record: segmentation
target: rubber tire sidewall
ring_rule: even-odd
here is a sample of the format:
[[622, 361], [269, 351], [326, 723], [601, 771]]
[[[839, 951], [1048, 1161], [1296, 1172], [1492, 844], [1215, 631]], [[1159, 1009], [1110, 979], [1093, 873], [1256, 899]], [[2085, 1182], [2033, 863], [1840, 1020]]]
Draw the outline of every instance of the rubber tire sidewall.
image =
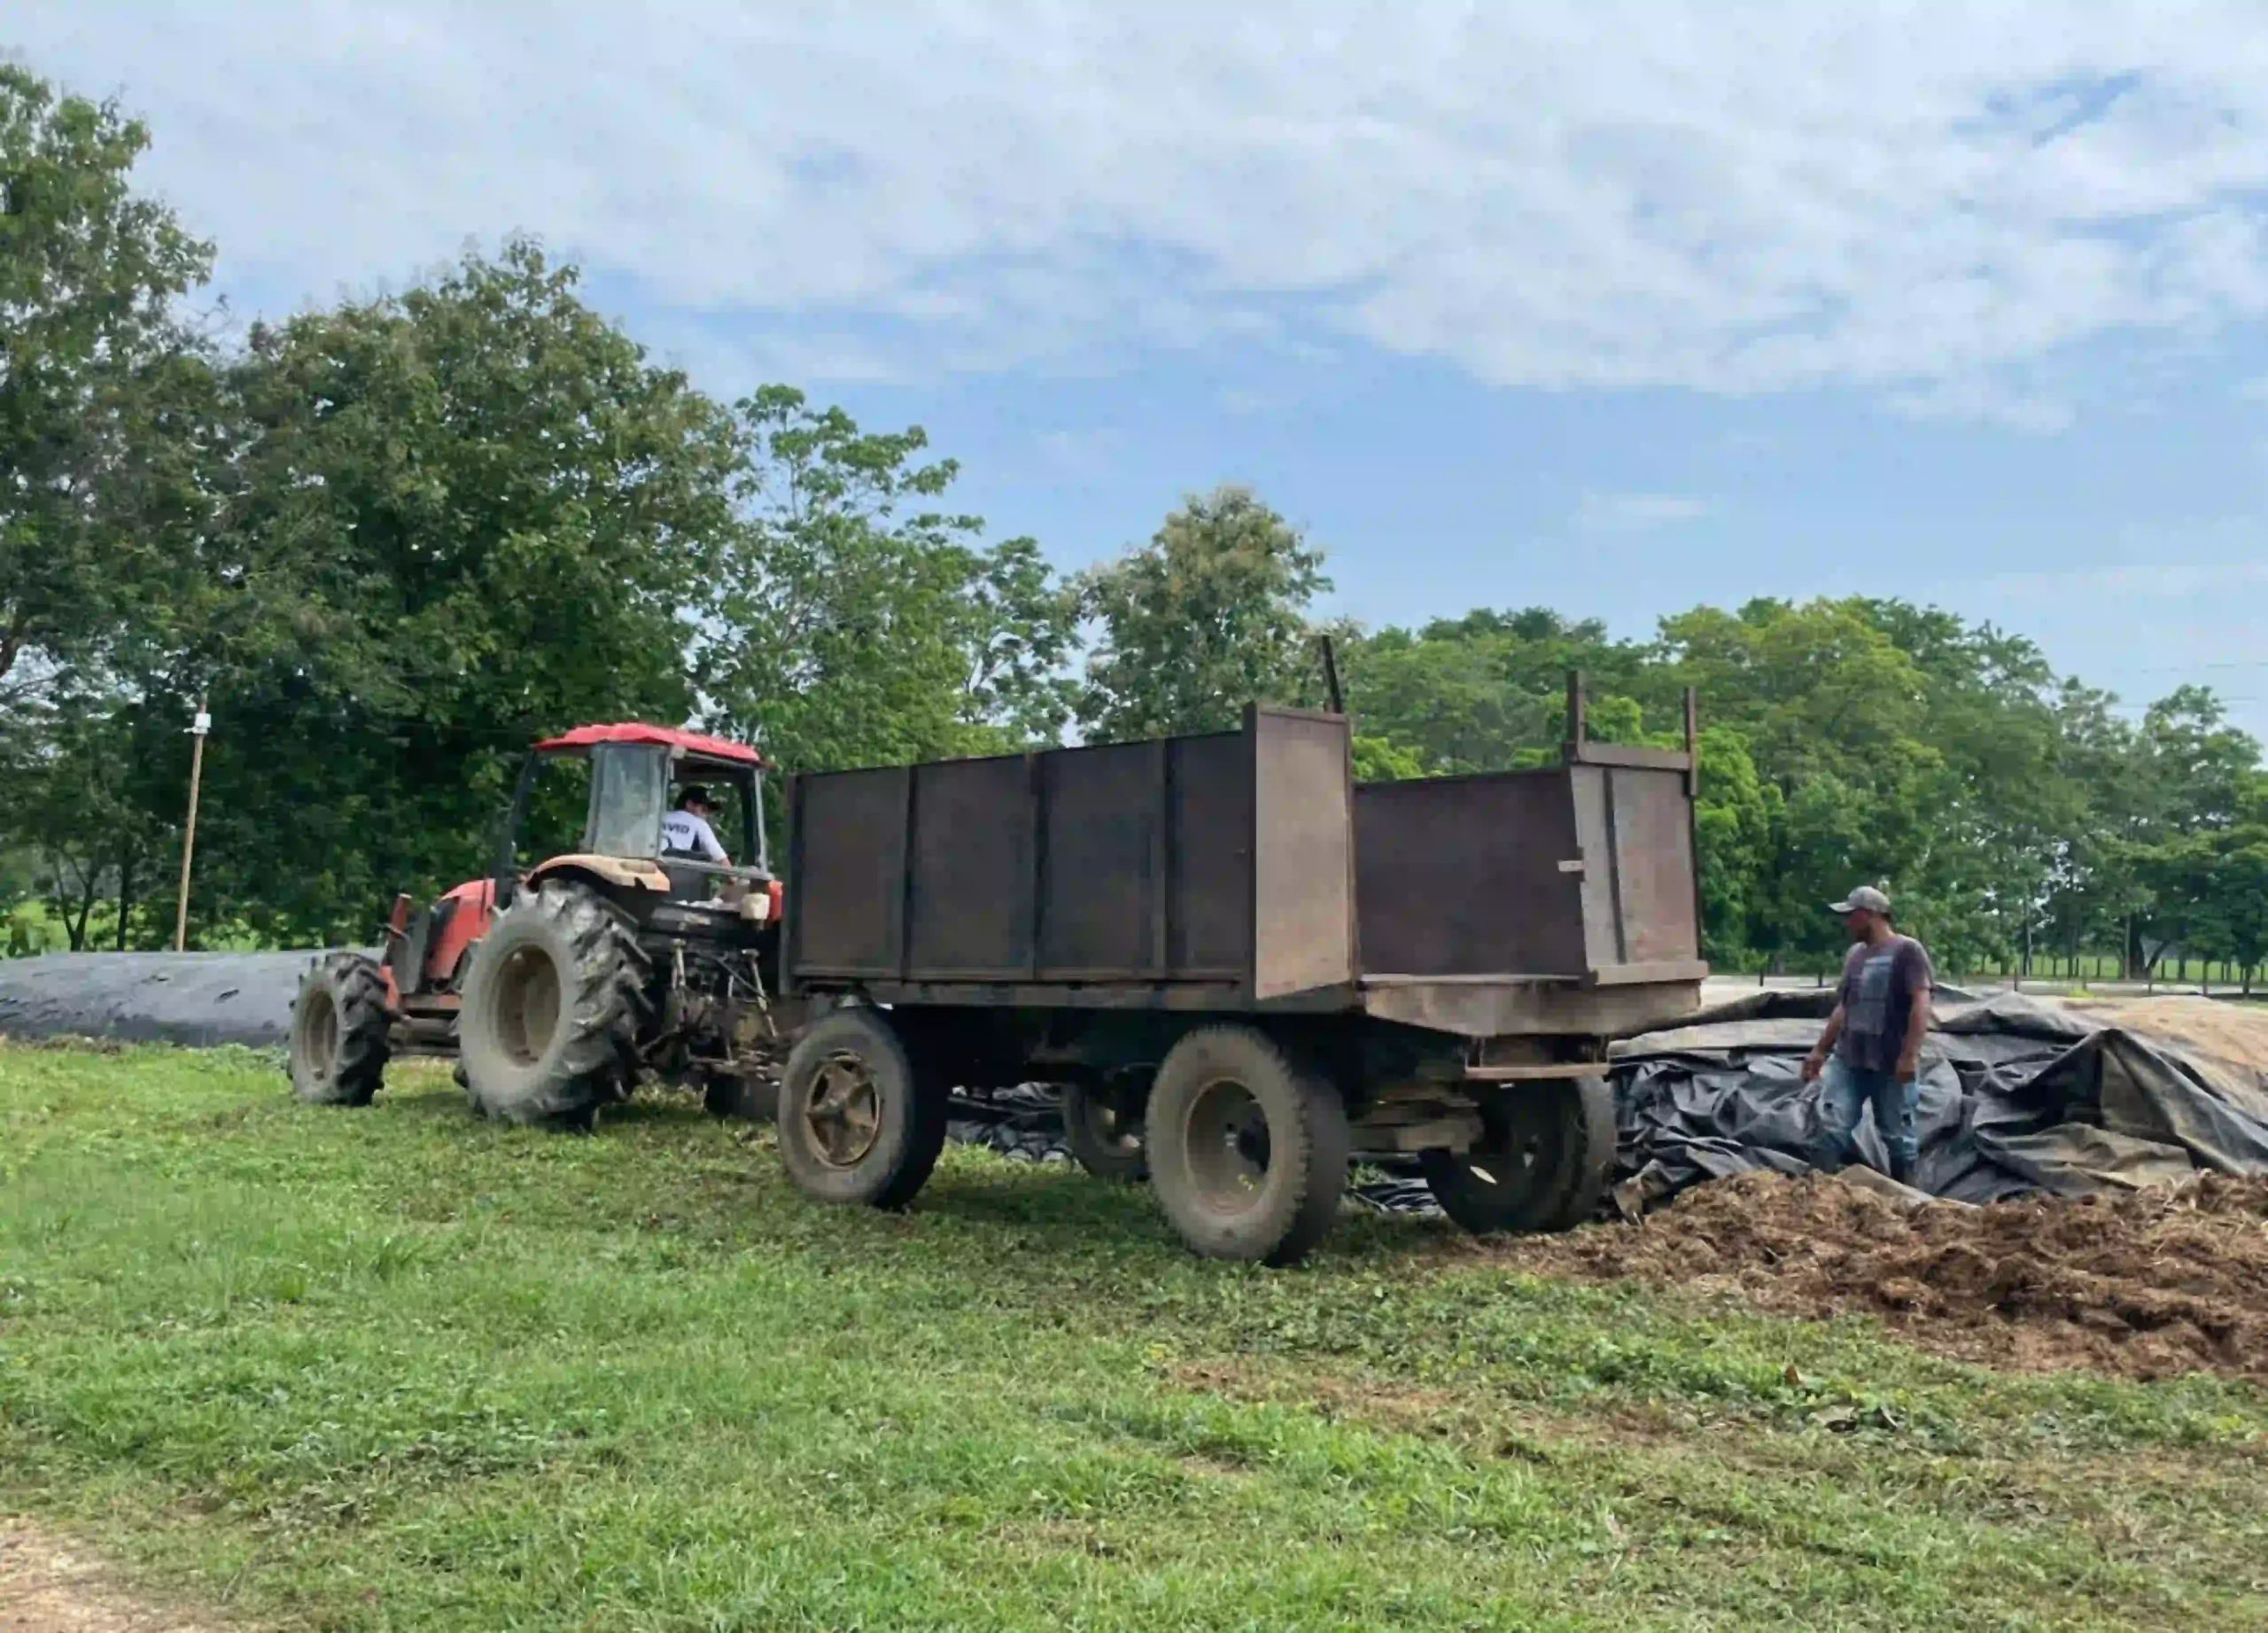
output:
[[[367, 1107], [382, 1085], [384, 1069], [391, 1055], [390, 1020], [384, 1010], [383, 977], [378, 964], [358, 954], [340, 953], [315, 960], [303, 978], [291, 1011], [291, 1026], [287, 1039], [288, 1072], [296, 1099], [306, 1104]], [[319, 993], [330, 1002], [336, 1015], [338, 1035], [330, 1073], [319, 1072], [307, 1055], [301, 1033], [303, 1014]]]
[[[549, 884], [501, 913], [472, 952], [457, 1023], [459, 1063], [470, 1100], [482, 1116], [518, 1124], [553, 1122], [567, 1127], [593, 1127], [601, 1105], [622, 1098], [618, 1085], [609, 1083], [602, 1094], [587, 1093], [590, 1075], [564, 1072], [563, 1060], [577, 1046], [579, 991], [569, 984], [588, 978], [571, 937], [564, 933], [561, 915], [540, 910], [543, 894], [556, 890], [566, 900], [568, 888]], [[559, 1013], [546, 1047], [534, 1061], [524, 1064], [511, 1059], [496, 1036], [489, 1011], [493, 983], [509, 954], [525, 945], [540, 945], [563, 975]], [[578, 1091], [569, 1101], [540, 1092], [547, 1083]], [[611, 911], [592, 898], [600, 911]]]
[[1612, 1091], [1604, 1078], [1594, 1077], [1547, 1081], [1504, 1092], [1508, 1094], [1534, 1098], [1533, 1110], [1542, 1121], [1542, 1168], [1524, 1194], [1511, 1200], [1471, 1182], [1468, 1170], [1476, 1160], [1487, 1166], [1493, 1150], [1460, 1153], [1435, 1150], [1420, 1153], [1419, 1169], [1442, 1212], [1473, 1234], [1564, 1231], [1591, 1218], [1612, 1178], [1616, 1139]]
[[[945, 1088], [920, 1069], [895, 1028], [875, 1010], [860, 1007], [835, 1010], [810, 1026], [791, 1052], [780, 1085], [777, 1111], [778, 1139], [783, 1163], [798, 1189], [816, 1201], [893, 1209], [906, 1207], [929, 1178], [944, 1144], [948, 1107]], [[874, 1145], [857, 1163], [845, 1169], [827, 1163], [818, 1153], [804, 1117], [822, 1065], [838, 1052], [856, 1054], [868, 1073], [881, 1101], [880, 1124]]]
[[[1144, 1122], [1151, 1186], [1167, 1217], [1190, 1249], [1201, 1256], [1284, 1266], [1298, 1262], [1321, 1240], [1335, 1217], [1348, 1175], [1351, 1139], [1344, 1100], [1333, 1085], [1304, 1068], [1267, 1034], [1247, 1025], [1222, 1025], [1192, 1030], [1177, 1042], [1160, 1066]], [[1258, 1103], [1268, 1124], [1270, 1148], [1269, 1175], [1254, 1204], [1235, 1215], [1219, 1215], [1205, 1206], [1188, 1162], [1188, 1116], [1204, 1088], [1221, 1080], [1237, 1083]]]
[[1148, 1178], [1148, 1158], [1145, 1145], [1138, 1135], [1131, 1150], [1107, 1142], [1096, 1130], [1091, 1117], [1096, 1106], [1123, 1105], [1099, 1088], [1075, 1082], [1063, 1085], [1060, 1094], [1061, 1116], [1067, 1147], [1074, 1159], [1088, 1174], [1110, 1183], [1138, 1184]]
[[1554, 1233], [1572, 1229], [1593, 1219], [1612, 1182], [1618, 1147], [1616, 1104], [1612, 1083], [1604, 1077], [1594, 1076], [1569, 1081], [1560, 1111], [1569, 1149], [1552, 1206], [1539, 1217], [1534, 1229]]

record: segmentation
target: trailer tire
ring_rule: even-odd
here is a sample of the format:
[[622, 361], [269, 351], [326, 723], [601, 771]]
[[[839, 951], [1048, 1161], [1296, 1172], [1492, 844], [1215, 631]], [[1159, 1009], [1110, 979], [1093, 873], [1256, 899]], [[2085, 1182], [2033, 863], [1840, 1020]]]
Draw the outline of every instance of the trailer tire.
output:
[[1545, 1081], [1493, 1095], [1481, 1105], [1486, 1144], [1468, 1153], [1433, 1150], [1419, 1154], [1420, 1170], [1437, 1202], [1454, 1222], [1476, 1235], [1506, 1232], [1557, 1232], [1571, 1228], [1593, 1216], [1612, 1174], [1616, 1139], [1612, 1092], [1604, 1077]]
[[1061, 1088], [1061, 1114], [1066, 1142], [1072, 1157], [1091, 1176], [1114, 1183], [1138, 1184], [1148, 1177], [1148, 1160], [1143, 1139], [1141, 1118], [1130, 1110], [1127, 1100], [1098, 1085], [1070, 1082]]
[[470, 1101], [485, 1117], [519, 1124], [549, 1123], [586, 1131], [594, 1125], [602, 1106], [626, 1098], [636, 1056], [635, 1038], [648, 1008], [644, 988], [651, 965], [624, 919], [586, 886], [549, 880], [502, 911], [471, 954], [458, 1023], [460, 1060]]
[[850, 1008], [835, 1011], [809, 1028], [790, 1054], [778, 1095], [778, 1138], [783, 1163], [797, 1188], [818, 1201], [897, 1209], [908, 1205], [928, 1178], [944, 1144], [949, 1100], [945, 1085], [917, 1061], [890, 1023], [871, 1008]]
[[1612, 1179], [1618, 1145], [1616, 1104], [1612, 1083], [1604, 1076], [1590, 1076], [1568, 1082], [1562, 1108], [1568, 1143], [1556, 1201], [1534, 1228], [1546, 1232], [1562, 1232], [1587, 1223], [1595, 1217]]
[[340, 952], [316, 960], [303, 976], [293, 1009], [288, 1051], [289, 1072], [296, 1098], [307, 1104], [368, 1106], [380, 1087], [391, 1052], [390, 1023], [381, 968], [372, 960], [358, 953]]
[[1247, 1025], [1216, 1025], [1188, 1032], [1166, 1054], [1149, 1099], [1144, 1130], [1153, 1186], [1161, 1207], [1186, 1244], [1201, 1256], [1287, 1265], [1299, 1261], [1322, 1239], [1335, 1216], [1347, 1180], [1351, 1143], [1344, 1100], [1334, 1085], [1302, 1066], [1271, 1038]]

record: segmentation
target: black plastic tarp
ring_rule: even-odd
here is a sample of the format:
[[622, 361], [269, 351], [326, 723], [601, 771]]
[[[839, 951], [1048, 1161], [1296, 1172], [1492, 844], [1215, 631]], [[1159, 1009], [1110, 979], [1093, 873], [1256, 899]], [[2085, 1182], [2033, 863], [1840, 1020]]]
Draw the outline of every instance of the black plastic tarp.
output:
[[[2268, 1087], [2259, 1070], [2194, 1052], [2163, 1038], [2094, 1023], [2083, 1012], [2010, 993], [1981, 999], [1946, 997], [1938, 1006], [1920, 1074], [1918, 1189], [1975, 1203], [2042, 1191], [2070, 1194], [2167, 1181], [2200, 1170], [2268, 1174]], [[1624, 1041], [1613, 1055], [1619, 1108], [1619, 1194], [1627, 1209], [1651, 1204], [1701, 1180], [1764, 1167], [1795, 1174], [1833, 1163], [1821, 1119], [1819, 1088], [1800, 1083], [1800, 1066], [1832, 1002], [1832, 994], [1769, 992], [1706, 1012], [1678, 1029]], [[1860, 1160], [1884, 1168], [1887, 1155], [1869, 1116], [1859, 1133]]]
[[229, 1044], [269, 1047], [285, 1043], [299, 980], [320, 953], [298, 951], [276, 953], [68, 953], [0, 961], [0, 1035], [27, 1038], [72, 1036], [205, 1046]]

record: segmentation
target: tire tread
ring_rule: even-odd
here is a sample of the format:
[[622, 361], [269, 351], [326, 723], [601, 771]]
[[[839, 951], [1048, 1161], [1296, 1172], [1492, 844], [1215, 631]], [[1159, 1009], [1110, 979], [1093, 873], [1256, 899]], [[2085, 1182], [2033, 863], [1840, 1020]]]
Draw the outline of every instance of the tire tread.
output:
[[[360, 953], [337, 952], [315, 960], [302, 978], [293, 1013], [294, 1032], [291, 1053], [291, 1073], [296, 1096], [306, 1103], [367, 1107], [380, 1089], [392, 1051], [391, 1025], [380, 967]], [[311, 986], [328, 987], [338, 1018], [338, 1043], [330, 1075], [319, 1078], [302, 1072], [296, 1037], [299, 1005], [305, 1003]]]

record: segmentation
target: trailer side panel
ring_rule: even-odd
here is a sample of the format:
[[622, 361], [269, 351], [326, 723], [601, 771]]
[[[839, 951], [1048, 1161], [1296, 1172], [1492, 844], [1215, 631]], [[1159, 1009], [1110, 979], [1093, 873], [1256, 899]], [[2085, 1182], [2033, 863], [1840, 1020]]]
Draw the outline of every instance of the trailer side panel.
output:
[[1254, 758], [1253, 925], [1255, 941], [1251, 990], [1262, 1000], [1350, 982], [1355, 974], [1355, 859], [1348, 732], [1341, 717], [1256, 712], [1248, 731]]
[[825, 912], [795, 914], [792, 948], [796, 970], [803, 975], [855, 977], [894, 976], [900, 973], [903, 947], [903, 889], [906, 870], [907, 811], [913, 779], [911, 768], [897, 767], [796, 779], [790, 858], [797, 890], [805, 898], [825, 903]]
[[1047, 752], [1040, 757], [1043, 783], [1039, 927], [1040, 975], [1044, 980], [1120, 980], [1149, 970], [1153, 903], [1162, 883], [1154, 875], [1154, 832], [1160, 816], [1154, 757], [1146, 743]]
[[1409, 976], [1490, 975], [1576, 977], [1587, 971], [1581, 886], [1581, 861], [1565, 770], [1553, 769], [1362, 785], [1355, 791], [1354, 808], [1363, 968], [1366, 973]]
[[1033, 796], [1034, 762], [1026, 758], [990, 758], [930, 764], [914, 768], [919, 785], [914, 803], [908, 937], [910, 974], [950, 970], [1003, 980], [1032, 973], [1035, 922], [1032, 888], [1037, 803]]
[[1254, 819], [1249, 755], [1242, 735], [1223, 734], [1176, 738], [1167, 742], [1169, 830], [1166, 934], [1168, 974], [1176, 978], [1212, 982], [1241, 982], [1252, 961], [1251, 842]]

